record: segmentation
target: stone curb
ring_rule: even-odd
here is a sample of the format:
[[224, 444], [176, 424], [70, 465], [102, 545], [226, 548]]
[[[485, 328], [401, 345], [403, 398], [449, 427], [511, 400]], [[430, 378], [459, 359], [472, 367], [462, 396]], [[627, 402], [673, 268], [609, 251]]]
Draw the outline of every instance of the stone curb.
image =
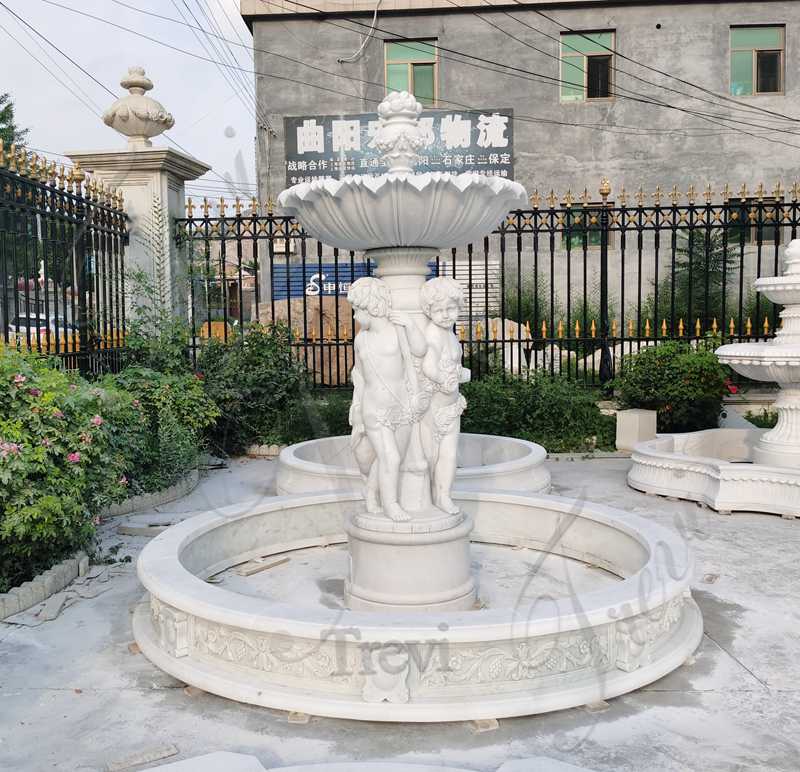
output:
[[598, 459], [629, 459], [632, 454], [628, 451], [587, 451], [585, 452], [548, 453], [547, 460], [558, 461], [597, 460]]
[[112, 505], [101, 513], [101, 517], [112, 517], [138, 513], [173, 501], [188, 495], [198, 485], [200, 477], [199, 471], [195, 469], [186, 474], [184, 478], [170, 487], [163, 490], [131, 497], [120, 503]]
[[82, 550], [74, 556], [64, 560], [30, 580], [0, 595], [0, 620], [26, 610], [44, 601], [52, 595], [62, 590], [78, 577], [86, 574], [89, 567], [89, 558]]
[[252, 445], [247, 448], [245, 455], [250, 458], [277, 458], [282, 450], [289, 446], [285, 445], [272, 444], [274, 445]]

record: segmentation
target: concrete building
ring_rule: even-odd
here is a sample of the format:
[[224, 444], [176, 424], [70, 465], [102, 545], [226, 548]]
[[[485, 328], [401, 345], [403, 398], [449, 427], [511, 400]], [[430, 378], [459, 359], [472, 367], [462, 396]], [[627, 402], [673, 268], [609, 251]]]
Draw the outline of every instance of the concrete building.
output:
[[[681, 191], [710, 182], [718, 192], [727, 182], [732, 188], [764, 182], [771, 190], [777, 180], [792, 182], [800, 165], [800, 136], [794, 135], [800, 115], [800, 2], [793, 0], [736, 1], [564, 0], [557, 2], [450, 0], [241, 0], [241, 14], [253, 31], [258, 108], [271, 127], [258, 129], [258, 172], [261, 198], [275, 197], [288, 181], [285, 150], [298, 151], [293, 135], [286, 145], [286, 117], [345, 116], [373, 112], [388, 88], [411, 88], [425, 105], [453, 114], [514, 110], [507, 134], [515, 178], [532, 190], [576, 193], [587, 187], [594, 202], [601, 176], [610, 179], [613, 199], [623, 185], [628, 190], [678, 187]], [[290, 124], [290, 135], [303, 126]]]

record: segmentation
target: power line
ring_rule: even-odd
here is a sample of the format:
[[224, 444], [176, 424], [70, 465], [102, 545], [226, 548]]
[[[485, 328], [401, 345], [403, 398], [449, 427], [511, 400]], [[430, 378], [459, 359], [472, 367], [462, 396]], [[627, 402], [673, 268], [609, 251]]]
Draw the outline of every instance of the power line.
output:
[[[695, 83], [637, 60], [603, 44], [598, 44], [602, 47], [623, 59], [668, 78], [675, 80], [689, 87], [694, 88], [724, 101], [735, 104], [741, 109], [747, 109], [761, 112], [793, 122], [800, 122], [800, 118], [790, 116], [758, 106], [740, 102], [727, 95], [719, 93]], [[585, 38], [585, 34], [577, 31], [534, 8], [529, 8], [550, 22], [573, 34], [578, 34]], [[513, 0], [519, 5], [526, 5], [520, 0]]]
[[[627, 89], [621, 89], [622, 93], [618, 92], [616, 96], [645, 104], [650, 104], [664, 108], [681, 112], [692, 115], [708, 122], [724, 126], [719, 120], [745, 125], [752, 128], [757, 128], [795, 135], [795, 132], [770, 126], [751, 124], [727, 116], [705, 113], [656, 100], [649, 96]], [[516, 67], [512, 65], [504, 64], [432, 43], [427, 44], [441, 51], [473, 59], [484, 64], [496, 65], [518, 73], [538, 76], [554, 83], [572, 85], [569, 81]], [[396, 39], [406, 41], [406, 45], [413, 50], [424, 50], [414, 48], [413, 43], [419, 41], [376, 25], [375, 29], [391, 36]], [[322, 14], [320, 9], [297, 0], [288, 0], [294, 5]], [[800, 145], [796, 145], [768, 137], [763, 137], [768, 141], [800, 149]], [[372, 26], [355, 19], [346, 19], [349, 23], [369, 28]], [[260, 0], [261, 3], [276, 5], [275, 0]], [[335, 26], [341, 26], [324, 18], [323, 23], [329, 23]], [[741, 133], [756, 137], [758, 136], [741, 129]], [[470, 64], [462, 60], [461, 64]], [[53, 0], [43, 0], [48, 3]]]
[[[116, 100], [118, 96], [71, 57], [68, 55], [49, 39], [17, 14], [12, 11], [7, 5], [0, 0], [0, 5], [10, 13], [60, 54], [74, 65], [79, 70], [109, 93]], [[193, 157], [191, 153], [182, 145], [171, 137], [166, 133], [162, 134], [166, 140], [191, 157]], [[69, 90], [67, 86], [56, 76], [29, 51], [17, 41], [16, 41], [32, 58], [38, 62], [60, 83]], [[224, 181], [224, 178], [212, 168], [210, 172]], [[100, 117], [87, 103], [83, 103], [95, 116]], [[78, 96], [73, 93], [73, 96]]]
[[[70, 90], [66, 83], [59, 78], [50, 68], [37, 57], [21, 42], [10, 33], [1, 23], [0, 28], [4, 32], [15, 42], [55, 80], [63, 86], [68, 92]], [[74, 92], [71, 92], [73, 96], [85, 106], [95, 117], [100, 117], [98, 112], [92, 107], [80, 96]]]
[[[653, 129], [641, 127], [616, 127], [601, 123], [582, 123], [562, 121], [554, 119], [516, 114], [513, 120], [563, 126], [573, 128], [577, 127], [590, 128], [608, 133], [635, 135], [640, 136], [644, 134], [660, 133], [667, 134], [686, 134], [686, 136], [708, 136], [687, 134], [685, 129]], [[214, 60], [191, 51], [186, 50], [146, 34], [95, 15], [64, 5], [53, 0], [43, 0], [43, 2], [128, 32], [168, 48], [200, 60], [214, 62]], [[306, 86], [327, 92], [376, 103], [382, 102], [383, 96], [376, 98], [364, 97], [306, 81], [256, 70], [240, 69], [258, 76], [282, 80]], [[293, 58], [264, 49], [255, 49], [314, 70], [330, 75], [330, 71]], [[491, 71], [510, 76], [541, 83], [549, 81], [562, 82], [561, 80], [550, 76], [528, 77], [504, 72], [500, 69]], [[383, 91], [385, 87], [383, 83], [379, 83], [337, 73], [335, 77], [375, 86]], [[179, 24], [185, 23], [176, 19], [164, 16], [130, 6], [118, 0], [113, 1], [117, 3], [147, 15], [152, 15]], [[469, 105], [439, 98], [438, 102], [469, 110], [478, 109]], [[679, 110], [703, 118], [691, 111], [656, 102], [647, 103]], [[800, 145], [797, 146], [767, 137], [763, 138], [769, 141], [800, 149]], [[484, 70], [486, 68], [471, 62], [455, 59], [454, 61]], [[529, 72], [512, 66], [497, 63], [500, 68], [518, 70], [523, 73]], [[331, 22], [326, 22], [351, 32], [351, 29]], [[722, 128], [736, 130], [732, 127], [718, 123]], [[773, 127], [756, 127], [763, 128], [769, 131], [774, 131]], [[305, 5], [294, 0], [290, 0], [297, 5]], [[467, 54], [456, 53], [463, 56], [472, 56]], [[741, 133], [749, 133], [741, 130], [737, 130]], [[542, 82], [541, 77], [548, 80]], [[483, 60], [491, 64], [490, 60]], [[529, 73], [535, 76], [538, 73]], [[756, 137], [760, 135], [750, 134]]]
[[[680, 96], [724, 108], [724, 106], [715, 101], [681, 91], [659, 83], [648, 80], [612, 64], [611, 68], [614, 72], [622, 74], [648, 85], [665, 90]], [[539, 48], [513, 35], [476, 12], [475, 15], [483, 21], [518, 42], [562, 64], [566, 63], [577, 69], [583, 74], [583, 68], [576, 64], [566, 61], [559, 56]], [[510, 13], [502, 10], [498, 11], [513, 21], [575, 52], [582, 53], [579, 49], [557, 37], [541, 30], [522, 19], [514, 16]], [[615, 49], [609, 47], [582, 33], [575, 33], [611, 52], [618, 55]], [[777, 117], [782, 114], [749, 105], [737, 108], [738, 112], [744, 112], [743, 107], [760, 111]], [[452, 5], [458, 8], [464, 9], [453, 0], [446, 0]], [[494, 5], [488, 0], [482, 1], [491, 8], [495, 9]], [[795, 120], [785, 116], [785, 119], [794, 122]], [[525, 5], [519, 0], [513, 0], [521, 5]], [[741, 104], [733, 100], [728, 100], [737, 105]]]

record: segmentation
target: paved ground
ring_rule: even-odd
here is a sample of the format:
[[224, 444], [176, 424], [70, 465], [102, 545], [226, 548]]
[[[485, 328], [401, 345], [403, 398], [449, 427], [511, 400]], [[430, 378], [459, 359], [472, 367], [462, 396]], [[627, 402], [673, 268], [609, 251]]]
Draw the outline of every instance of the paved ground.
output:
[[[118, 562], [80, 588], [85, 596], [54, 620], [31, 628], [0, 623], [0, 770], [62, 770], [72, 772], [103, 770], [126, 757], [172, 745], [179, 751], [170, 761], [221, 749], [253, 754], [267, 766], [330, 761], [387, 759], [461, 766], [481, 772], [495, 769], [505, 760], [543, 754], [597, 770], [656, 772], [662, 770], [800, 770], [800, 624], [796, 590], [800, 584], [800, 522], [764, 515], [719, 516], [707, 509], [636, 493], [625, 486], [626, 460], [551, 461], [556, 493], [590, 498], [651, 518], [680, 531], [695, 551], [698, 565], [693, 589], [704, 615], [706, 635], [693, 661], [650, 687], [613, 700], [603, 713], [576, 709], [535, 717], [500, 721], [498, 730], [476, 735], [469, 724], [394, 726], [314, 718], [306, 725], [289, 724], [284, 713], [237, 704], [210, 695], [185, 693], [180, 683], [156, 670], [142, 655], [131, 652], [130, 612], [143, 595], [132, 563]], [[192, 495], [153, 514], [154, 522], [187, 515], [193, 511], [270, 494], [274, 469], [271, 461], [236, 462], [229, 470], [211, 472]], [[120, 545], [115, 558], [135, 557], [147, 539], [115, 535], [116, 522], [103, 528], [102, 550]]]

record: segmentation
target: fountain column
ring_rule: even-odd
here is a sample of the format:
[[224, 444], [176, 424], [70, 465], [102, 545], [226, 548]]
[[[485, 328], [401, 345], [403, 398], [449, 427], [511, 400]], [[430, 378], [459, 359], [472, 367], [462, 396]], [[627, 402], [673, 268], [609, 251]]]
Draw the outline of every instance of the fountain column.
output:
[[762, 435], [753, 448], [752, 455], [754, 463], [770, 466], [795, 469], [800, 468], [800, 240], [794, 239], [788, 246], [785, 253], [785, 265], [783, 275], [756, 279], [755, 288], [773, 302], [784, 305], [781, 315], [782, 323], [773, 340], [767, 342], [731, 344], [720, 347], [716, 353], [720, 360], [742, 374], [755, 380], [779, 383], [780, 392], [773, 406], [779, 415], [776, 427]]

